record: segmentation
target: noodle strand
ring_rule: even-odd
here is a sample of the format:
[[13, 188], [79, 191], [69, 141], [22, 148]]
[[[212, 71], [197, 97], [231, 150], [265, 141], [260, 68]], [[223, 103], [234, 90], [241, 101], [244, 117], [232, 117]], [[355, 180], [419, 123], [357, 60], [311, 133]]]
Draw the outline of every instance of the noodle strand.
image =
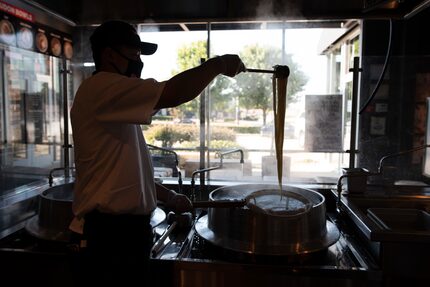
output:
[[[277, 165], [278, 180], [279, 188], [282, 201], [282, 188], [283, 166], [283, 154], [284, 132], [285, 117], [286, 105], [286, 98], [287, 78], [274, 76], [272, 79], [273, 93], [273, 105], [274, 117], [275, 139], [275, 145]], [[288, 199], [287, 204], [288, 206]]]

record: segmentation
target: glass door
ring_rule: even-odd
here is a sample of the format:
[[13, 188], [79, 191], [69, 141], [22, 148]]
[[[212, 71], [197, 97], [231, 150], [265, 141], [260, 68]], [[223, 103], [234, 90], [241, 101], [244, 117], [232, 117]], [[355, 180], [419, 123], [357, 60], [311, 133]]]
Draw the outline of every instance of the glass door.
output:
[[62, 79], [61, 71], [62, 59], [13, 47], [0, 46], [2, 69], [1, 84], [2, 88], [1, 103], [1, 135], [2, 139], [1, 150], [1, 177], [5, 178], [4, 182], [17, 182], [17, 186], [8, 184], [0, 186], [0, 190], [5, 191], [42, 178], [46, 178], [51, 169], [62, 165], [63, 151], [61, 147], [62, 143], [63, 118]]

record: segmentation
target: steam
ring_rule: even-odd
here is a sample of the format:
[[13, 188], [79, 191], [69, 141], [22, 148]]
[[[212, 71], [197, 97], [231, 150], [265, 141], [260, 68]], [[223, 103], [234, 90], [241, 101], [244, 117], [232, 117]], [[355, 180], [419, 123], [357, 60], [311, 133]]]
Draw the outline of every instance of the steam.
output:
[[260, 1], [257, 7], [256, 8], [256, 16], [257, 20], [268, 20], [272, 18], [275, 18], [274, 13], [274, 0], [270, 0], [268, 1]]
[[255, 15], [256, 20], [262, 21], [281, 20], [288, 20], [286, 19], [289, 15], [297, 19], [302, 18], [301, 15], [300, 6], [297, 1], [290, 1], [268, 0], [260, 0], [258, 5], [256, 7]]

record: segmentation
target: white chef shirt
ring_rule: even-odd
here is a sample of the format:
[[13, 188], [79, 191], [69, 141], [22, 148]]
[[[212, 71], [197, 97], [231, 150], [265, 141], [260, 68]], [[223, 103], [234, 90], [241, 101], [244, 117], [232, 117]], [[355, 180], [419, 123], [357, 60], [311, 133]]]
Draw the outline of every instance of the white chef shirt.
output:
[[162, 93], [165, 83], [150, 79], [129, 78], [119, 74], [106, 72], [100, 72], [83, 81], [76, 94], [70, 114], [73, 132], [76, 172], [76, 179], [74, 189], [73, 211], [75, 218], [70, 225], [70, 229], [82, 234], [83, 224], [83, 216], [93, 210], [114, 214], [150, 214], [156, 207], [156, 195], [151, 158], [139, 124], [149, 124], [155, 111], [155, 107]]

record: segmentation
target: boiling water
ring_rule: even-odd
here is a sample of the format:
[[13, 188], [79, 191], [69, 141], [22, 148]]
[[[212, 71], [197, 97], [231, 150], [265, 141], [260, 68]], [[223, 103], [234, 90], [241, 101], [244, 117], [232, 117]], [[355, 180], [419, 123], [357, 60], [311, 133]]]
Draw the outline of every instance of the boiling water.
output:
[[254, 196], [249, 199], [247, 205], [249, 209], [259, 212], [276, 215], [294, 215], [299, 214], [305, 212], [309, 209], [309, 204], [306, 199], [296, 198], [284, 193], [283, 192], [281, 196], [279, 193], [275, 193], [271, 194], [263, 194]]

